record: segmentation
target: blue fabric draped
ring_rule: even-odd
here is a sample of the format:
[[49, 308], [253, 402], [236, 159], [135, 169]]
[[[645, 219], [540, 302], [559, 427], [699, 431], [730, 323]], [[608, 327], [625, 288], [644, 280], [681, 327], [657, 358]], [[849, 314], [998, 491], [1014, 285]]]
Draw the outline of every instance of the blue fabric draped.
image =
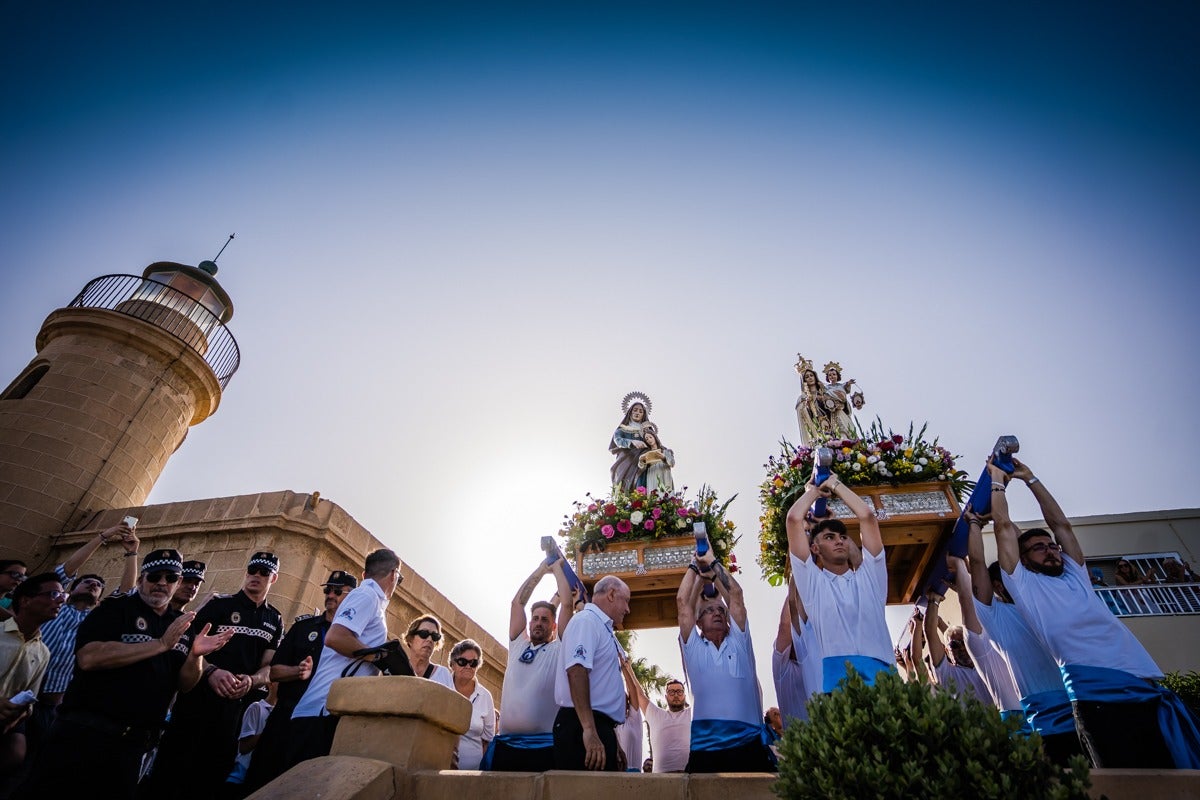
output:
[[860, 655], [843, 655], [826, 657], [822, 660], [823, 678], [822, 692], [829, 693], [836, 690], [838, 683], [849, 674], [845, 663], [850, 661], [850, 667], [861, 675], [867, 685], [874, 685], [877, 674], [881, 671], [893, 672], [894, 668], [891, 664], [871, 657]]
[[1067, 693], [1072, 701], [1108, 703], [1127, 703], [1158, 702], [1158, 721], [1166, 744], [1178, 769], [1200, 769], [1200, 722], [1174, 692], [1123, 671], [1091, 666], [1069, 664], [1061, 667]]
[[1021, 703], [1030, 727], [1043, 736], [1075, 732], [1075, 723], [1070, 698], [1064, 689], [1036, 693], [1021, 698]]
[[491, 770], [496, 744], [499, 742], [515, 749], [541, 749], [552, 748], [554, 743], [552, 731], [544, 733], [518, 734], [500, 734], [494, 737], [489, 743], [480, 765], [480, 770], [486, 771]]
[[701, 752], [723, 750], [750, 744], [756, 741], [765, 742], [765, 735], [762, 724], [752, 724], [736, 720], [707, 719], [701, 720], [693, 720], [691, 726], [691, 739], [690, 750]]
[[1017, 719], [1021, 724], [1018, 733], [1026, 735], [1032, 733], [1032, 729], [1024, 711], [1020, 710], [1009, 710], [999, 712], [1002, 720], [1007, 721], [1011, 719]]

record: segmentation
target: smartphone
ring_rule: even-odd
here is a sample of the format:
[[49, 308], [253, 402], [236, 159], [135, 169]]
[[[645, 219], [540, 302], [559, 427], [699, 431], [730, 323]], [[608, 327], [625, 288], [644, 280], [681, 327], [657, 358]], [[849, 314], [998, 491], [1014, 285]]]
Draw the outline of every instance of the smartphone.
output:
[[127, 516], [123, 518], [123, 523], [131, 529], [135, 529], [139, 521], [138, 517], [131, 516]]

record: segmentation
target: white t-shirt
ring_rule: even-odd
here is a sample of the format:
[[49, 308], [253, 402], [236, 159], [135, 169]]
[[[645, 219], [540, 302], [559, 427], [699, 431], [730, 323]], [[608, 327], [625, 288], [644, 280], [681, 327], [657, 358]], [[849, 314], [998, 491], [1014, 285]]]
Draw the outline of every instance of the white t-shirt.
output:
[[[510, 642], [507, 666], [502, 687], [502, 695], [506, 704], [502, 707], [500, 733], [546, 733], [552, 731], [558, 707], [554, 700], [554, 687], [562, 641], [557, 639], [533, 647], [526, 633], [523, 632]], [[533, 654], [532, 661], [522, 662], [521, 657], [527, 650]]]
[[1025, 697], [1049, 691], [1060, 691], [1064, 689], [1061, 672], [1045, 646], [1023, 617], [1014, 604], [994, 599], [990, 606], [975, 601], [976, 611], [982, 625], [993, 645], [1004, 657], [1009, 666], [1018, 697]]
[[[344, 626], [359, 639], [365, 647], [376, 647], [387, 641], [387, 632], [385, 615], [388, 599], [377, 582], [369, 578], [348, 594], [339, 607], [332, 624]], [[326, 644], [322, 651], [318, 666], [307, 689], [292, 714], [292, 719], [327, 715], [326, 702], [332, 683], [342, 676], [342, 672], [357, 660], [338, 653]], [[370, 676], [379, 674], [378, 668], [369, 663], [363, 663], [358, 666], [355, 676]]]
[[482, 758], [486, 742], [495, 737], [495, 716], [494, 701], [488, 690], [476, 680], [476, 688], [471, 697], [472, 713], [470, 726], [465, 734], [460, 737], [458, 748], [459, 759], [458, 770], [478, 770]]
[[[781, 713], [786, 727], [788, 719], [808, 720], [807, 703], [813, 694], [821, 689], [822, 674], [820, 662], [808, 649], [807, 642], [811, 637], [809, 633], [798, 635], [795, 629], [791, 628], [791, 645], [783, 652], [774, 649], [772, 656], [772, 674]], [[816, 661], [816, 670], [812, 665]]]
[[690, 730], [692, 719], [692, 708], [687, 706], [676, 713], [650, 702], [643, 712], [650, 731], [651, 748], [654, 760], [652, 769], [654, 773], [683, 772], [687, 764], [690, 751]]
[[642, 715], [639, 709], [631, 705], [627, 710], [625, 722], [615, 727], [618, 744], [625, 753], [627, 762], [627, 770], [641, 771], [643, 744], [643, 734]]
[[[245, 710], [238, 740], [261, 734], [273, 707], [267, 700], [263, 699], [252, 704]], [[233, 770], [227, 779], [228, 783], [243, 784], [254, 750], [242, 754], [239, 749]]]
[[703, 637], [698, 629], [694, 629], [685, 643], [681, 633], [680, 639], [684, 668], [694, 700], [693, 720], [735, 720], [757, 725], [762, 723], [762, 707], [753, 651], [747, 624], [746, 630], [742, 631], [731, 617], [729, 632], [718, 647]]
[[991, 696], [979, 673], [973, 668], [952, 664], [948, 656], [944, 656], [942, 660], [935, 668], [939, 688], [950, 693], [955, 697], [960, 699], [965, 695], [972, 694], [984, 703], [991, 701]]
[[994, 704], [1001, 711], [1021, 711], [1020, 696], [1007, 661], [987, 632], [986, 627], [980, 635], [965, 629], [965, 645], [976, 667], [977, 672], [985, 685]]
[[562, 635], [559, 666], [556, 674], [554, 695], [557, 706], [574, 708], [566, 672], [573, 665], [581, 665], [589, 671], [590, 702], [593, 711], [603, 713], [617, 723], [624, 721], [625, 701], [625, 690], [620, 666], [623, 653], [614, 635], [612, 620], [596, 604], [588, 603], [582, 611], [573, 616]]
[[796, 585], [813, 631], [817, 650], [822, 658], [852, 655], [872, 657], [889, 665], [893, 663], [894, 653], [885, 615], [888, 580], [884, 550], [874, 557], [864, 550], [861, 566], [840, 575], [819, 568], [811, 558], [802, 560], [790, 555]]
[[1117, 618], [1093, 589], [1086, 568], [1064, 553], [1062, 575], [1053, 577], [1030, 571], [1019, 562], [1011, 575], [1002, 573], [1004, 583], [1017, 608], [1044, 643], [1059, 666], [1074, 664], [1120, 670], [1141, 678], [1158, 679], [1163, 676], [1161, 670], [1129, 629]]
[[453, 674], [449, 668], [443, 665], [435, 664], [430, 664], [433, 668], [428, 680], [438, 683], [452, 690], [456, 691], [453, 680]]

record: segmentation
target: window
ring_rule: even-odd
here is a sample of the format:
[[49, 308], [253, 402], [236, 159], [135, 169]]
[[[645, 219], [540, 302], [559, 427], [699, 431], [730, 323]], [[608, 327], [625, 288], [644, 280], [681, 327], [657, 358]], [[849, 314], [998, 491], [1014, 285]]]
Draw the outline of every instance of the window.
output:
[[0, 397], [0, 400], [17, 400], [25, 398], [48, 372], [50, 368], [48, 363], [43, 361], [33, 364], [8, 387]]

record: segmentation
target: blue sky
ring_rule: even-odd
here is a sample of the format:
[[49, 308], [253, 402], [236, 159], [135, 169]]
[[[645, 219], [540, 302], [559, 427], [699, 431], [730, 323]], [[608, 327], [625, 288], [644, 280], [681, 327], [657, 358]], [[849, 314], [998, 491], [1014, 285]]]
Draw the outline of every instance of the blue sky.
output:
[[[998, 433], [1017, 433], [1029, 461], [1075, 516], [1195, 506], [1193, 455], [1197, 448], [1195, 349], [1200, 192], [1200, 53], [1195, 5], [1012, 4], [999, 8], [873, 6], [809, 11], [789, 4], [372, 4], [146, 4], [7, 7], [1, 28], [0, 239], [3, 243], [0, 370], [14, 377], [32, 356], [37, 325], [95, 275], [140, 272], [150, 261], [210, 259], [231, 231], [239, 236], [219, 262], [244, 360], [215, 417], [193, 430], [149, 499], [156, 502], [284, 489], [315, 491], [341, 505], [501, 639], [506, 602], [575, 498], [607, 488], [608, 440], [626, 391], [647, 391], [665, 440], [677, 453], [676, 483], [734, 494], [741, 563], [753, 565], [761, 465], [783, 434], [794, 438], [795, 354], [841, 362], [867, 392], [869, 413], [899, 430], [923, 421], [975, 472]], [[783, 597], [746, 572], [761, 667]], [[678, 672], [670, 634], [642, 634], [645, 653]], [[475, 568], [485, 550], [497, 550], [493, 570]], [[1014, 498], [1018, 515], [1035, 516], [1033, 504]]]

